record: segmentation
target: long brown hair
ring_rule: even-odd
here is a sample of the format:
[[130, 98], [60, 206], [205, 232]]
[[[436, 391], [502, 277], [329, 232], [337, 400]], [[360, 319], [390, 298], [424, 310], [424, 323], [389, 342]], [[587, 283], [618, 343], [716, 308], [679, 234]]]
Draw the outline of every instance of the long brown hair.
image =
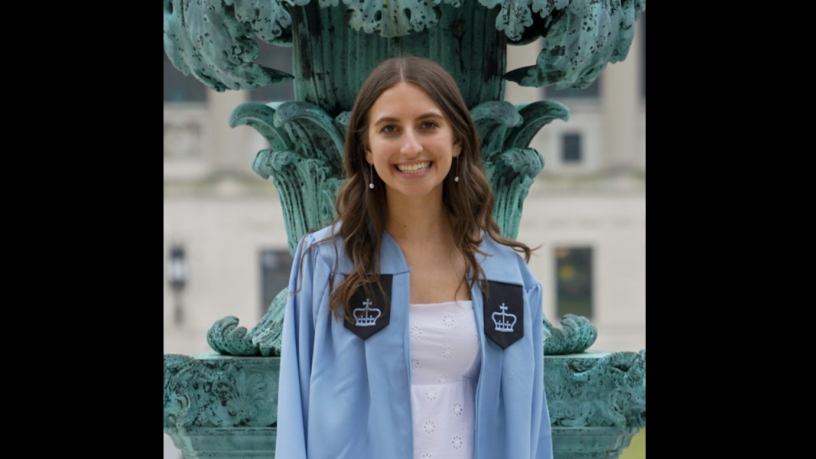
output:
[[[390, 58], [378, 65], [362, 84], [352, 109], [345, 139], [344, 162], [347, 181], [339, 191], [335, 203], [337, 214], [335, 222], [341, 222], [339, 233], [345, 249], [353, 264], [353, 271], [331, 290], [330, 309], [336, 317], [345, 316], [349, 321], [352, 314], [351, 296], [361, 287], [370, 294], [374, 285], [379, 287], [380, 249], [387, 217], [385, 186], [375, 173], [372, 177], [365, 155], [369, 121], [368, 116], [371, 107], [383, 92], [400, 82], [409, 82], [424, 90], [437, 104], [451, 123], [455, 138], [461, 141], [462, 148], [456, 164], [460, 180], [454, 183], [454, 169], [443, 182], [443, 204], [449, 215], [455, 245], [466, 261], [465, 279], [470, 289], [476, 281], [486, 294], [485, 275], [476, 258], [477, 253], [485, 254], [479, 250], [483, 230], [495, 240], [523, 254], [527, 262], [533, 249], [522, 243], [503, 238], [498, 225], [493, 218], [494, 197], [483, 169], [478, 131], [455, 81], [441, 66], [427, 59], [411, 56]], [[373, 190], [368, 188], [369, 183], [375, 183]]]

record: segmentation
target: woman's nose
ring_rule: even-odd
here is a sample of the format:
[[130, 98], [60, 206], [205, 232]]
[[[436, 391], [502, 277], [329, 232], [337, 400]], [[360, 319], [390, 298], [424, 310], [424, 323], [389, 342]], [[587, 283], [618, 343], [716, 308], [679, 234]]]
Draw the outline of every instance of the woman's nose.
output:
[[401, 153], [405, 155], [415, 155], [419, 154], [422, 150], [422, 146], [419, 141], [414, 131], [409, 129], [404, 132], [403, 141], [401, 149]]

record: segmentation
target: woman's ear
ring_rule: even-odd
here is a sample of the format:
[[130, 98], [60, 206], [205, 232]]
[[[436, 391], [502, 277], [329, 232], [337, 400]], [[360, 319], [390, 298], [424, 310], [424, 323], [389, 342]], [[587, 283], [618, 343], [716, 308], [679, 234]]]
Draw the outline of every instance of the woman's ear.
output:
[[368, 147], [364, 147], [365, 154], [365, 158], [366, 160], [369, 164], [373, 164], [373, 157], [371, 152], [369, 148]]
[[454, 158], [458, 157], [461, 153], [462, 147], [462, 139], [458, 139], [454, 142], [453, 147], [453, 156]]

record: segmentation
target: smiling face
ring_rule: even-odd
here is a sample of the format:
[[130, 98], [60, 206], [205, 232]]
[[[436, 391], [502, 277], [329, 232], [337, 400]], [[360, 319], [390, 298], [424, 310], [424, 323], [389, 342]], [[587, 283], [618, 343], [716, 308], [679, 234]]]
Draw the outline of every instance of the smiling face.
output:
[[461, 154], [461, 143], [456, 137], [450, 122], [442, 110], [427, 93], [412, 83], [400, 82], [381, 93], [369, 111], [365, 153], [368, 164], [373, 164], [377, 174], [385, 184], [388, 199], [431, 199], [442, 202], [442, 183], [450, 171], [453, 158]]

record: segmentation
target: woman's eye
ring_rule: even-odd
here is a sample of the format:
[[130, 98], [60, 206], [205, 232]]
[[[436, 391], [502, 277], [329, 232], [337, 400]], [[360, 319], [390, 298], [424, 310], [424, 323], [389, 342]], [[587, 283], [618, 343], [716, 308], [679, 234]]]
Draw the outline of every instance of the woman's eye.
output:
[[427, 130], [429, 129], [433, 129], [438, 127], [438, 124], [434, 121], [424, 121], [421, 126], [422, 128]]
[[396, 132], [397, 130], [396, 126], [392, 125], [386, 125], [384, 126], [383, 126], [380, 132], [382, 133], [389, 134]]

